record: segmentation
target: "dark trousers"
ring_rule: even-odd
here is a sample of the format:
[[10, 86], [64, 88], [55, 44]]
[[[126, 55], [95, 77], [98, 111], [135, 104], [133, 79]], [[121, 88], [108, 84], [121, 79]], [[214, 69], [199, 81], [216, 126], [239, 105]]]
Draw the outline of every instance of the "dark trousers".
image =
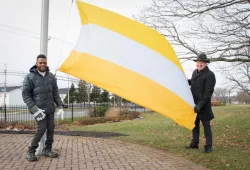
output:
[[46, 114], [46, 115], [45, 119], [41, 120], [42, 121], [37, 121], [37, 130], [35, 134], [31, 143], [31, 145], [29, 149], [30, 152], [35, 152], [38, 147], [38, 145], [40, 141], [46, 130], [47, 130], [47, 137], [45, 143], [45, 149], [50, 149], [52, 148], [54, 132], [55, 125], [54, 120], [54, 114]]
[[204, 146], [208, 147], [212, 147], [212, 132], [210, 124], [210, 121], [206, 121], [202, 120], [199, 119], [197, 115], [195, 122], [195, 126], [193, 130], [192, 131], [193, 138], [191, 144], [193, 146], [198, 146], [199, 144], [200, 128], [200, 121], [201, 121], [204, 128], [204, 133], [206, 140], [206, 145]]

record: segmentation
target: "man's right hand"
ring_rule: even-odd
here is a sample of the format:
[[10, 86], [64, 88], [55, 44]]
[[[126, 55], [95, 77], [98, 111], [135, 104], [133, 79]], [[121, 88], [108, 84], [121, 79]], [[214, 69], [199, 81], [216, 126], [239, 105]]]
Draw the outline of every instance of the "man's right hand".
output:
[[46, 111], [44, 110], [42, 110], [38, 108], [38, 111], [34, 113], [34, 116], [37, 121], [39, 121], [43, 120], [46, 116], [44, 112]]

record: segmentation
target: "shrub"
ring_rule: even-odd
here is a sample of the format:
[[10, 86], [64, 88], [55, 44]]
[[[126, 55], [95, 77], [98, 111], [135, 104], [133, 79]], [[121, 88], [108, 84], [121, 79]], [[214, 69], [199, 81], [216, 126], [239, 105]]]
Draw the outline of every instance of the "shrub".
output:
[[77, 121], [74, 122], [74, 125], [82, 125], [82, 126], [86, 125], [90, 125], [104, 123], [108, 123], [119, 122], [125, 120], [132, 120], [138, 117], [140, 114], [139, 112], [131, 111], [123, 111], [122, 113], [121, 111], [121, 116], [117, 117], [88, 117], [81, 120]]
[[94, 110], [94, 111], [90, 113], [90, 117], [104, 117], [106, 112], [108, 109], [108, 107], [106, 106], [97, 106]]
[[31, 125], [27, 124], [25, 124], [29, 122], [24, 123], [26, 122], [15, 122], [7, 123], [9, 122], [4, 123], [6, 122], [0, 122], [0, 129], [5, 129], [7, 128], [12, 129], [16, 128], [20, 130], [29, 129], [33, 129], [35, 128]]
[[129, 117], [130, 119], [134, 119], [139, 117], [140, 113], [140, 112], [125, 110], [123, 111], [121, 111], [121, 116], [125, 117]]
[[98, 117], [91, 117], [87, 118], [77, 121], [74, 122], [75, 125], [90, 125], [104, 123], [118, 122], [120, 121], [119, 118], [114, 118]]
[[225, 106], [226, 104], [226, 102], [222, 102], [221, 101], [220, 106]]

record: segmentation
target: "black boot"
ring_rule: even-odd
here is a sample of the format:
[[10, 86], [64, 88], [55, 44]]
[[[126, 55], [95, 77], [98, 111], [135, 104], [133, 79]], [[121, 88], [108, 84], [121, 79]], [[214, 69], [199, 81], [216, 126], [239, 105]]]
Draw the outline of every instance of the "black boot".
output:
[[203, 154], [204, 153], [211, 153], [212, 151], [212, 147], [210, 146], [204, 146]]
[[32, 152], [28, 151], [27, 158], [28, 161], [32, 162], [33, 161], [37, 161], [38, 160], [36, 156], [35, 157], [35, 152]]
[[198, 145], [194, 145], [190, 144], [189, 146], [185, 146], [186, 149], [198, 149], [200, 147]]
[[42, 155], [47, 157], [54, 158], [58, 157], [58, 153], [57, 152], [50, 149], [44, 149], [42, 153]]

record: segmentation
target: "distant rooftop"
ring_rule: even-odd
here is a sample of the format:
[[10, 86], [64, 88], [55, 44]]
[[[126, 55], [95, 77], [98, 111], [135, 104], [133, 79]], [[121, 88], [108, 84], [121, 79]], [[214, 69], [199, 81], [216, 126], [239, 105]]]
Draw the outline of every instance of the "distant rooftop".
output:
[[58, 88], [58, 93], [61, 94], [67, 94], [68, 92], [68, 88], [60, 88], [59, 90]]
[[[12, 86], [10, 87], [6, 87], [6, 92], [9, 92], [20, 88], [23, 86]], [[4, 87], [0, 87], [0, 93], [3, 93], [4, 91]]]

